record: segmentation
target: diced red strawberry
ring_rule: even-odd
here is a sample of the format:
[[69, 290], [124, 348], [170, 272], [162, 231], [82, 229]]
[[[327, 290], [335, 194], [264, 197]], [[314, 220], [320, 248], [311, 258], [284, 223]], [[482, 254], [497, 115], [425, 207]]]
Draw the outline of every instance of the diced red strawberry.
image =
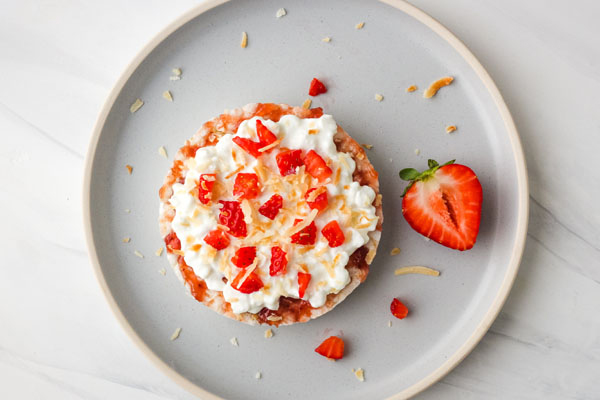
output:
[[310, 84], [309, 91], [309, 95], [312, 96], [316, 96], [320, 94], [328, 92], [327, 91], [327, 89], [323, 83], [316, 78], [313, 78]]
[[319, 354], [330, 359], [342, 359], [344, 352], [344, 341], [340, 338], [336, 336], [331, 336], [321, 343], [314, 351]]
[[223, 206], [220, 211], [219, 218], [219, 223], [229, 228], [229, 233], [235, 237], [242, 238], [247, 235], [247, 227], [244, 219], [244, 215], [239, 202], [235, 201], [219, 201]]
[[283, 198], [278, 194], [274, 194], [271, 198], [264, 203], [259, 209], [258, 212], [264, 216], [272, 220], [278, 215], [279, 211], [282, 207], [283, 203]]
[[256, 247], [252, 246], [247, 247], [242, 247], [237, 250], [234, 256], [231, 260], [233, 264], [237, 267], [242, 269], [246, 268], [253, 263], [256, 257]]
[[217, 250], [221, 250], [229, 246], [230, 242], [229, 236], [223, 231], [219, 229], [215, 229], [207, 234], [204, 238], [204, 241], [208, 244], [213, 247]]
[[412, 228], [423, 235], [447, 247], [463, 251], [472, 248], [476, 241], [481, 218], [482, 192], [481, 184], [473, 171], [468, 167], [450, 162], [441, 166], [433, 160], [429, 160], [429, 170], [420, 173], [413, 169], [403, 169], [400, 174], [402, 179], [411, 181], [405, 192], [402, 205], [402, 211], [405, 218]]
[[305, 164], [301, 156], [303, 151], [299, 150], [285, 150], [278, 153], [276, 157], [276, 162], [282, 176], [285, 176], [296, 173], [296, 168], [297, 168]]
[[324, 237], [328, 240], [329, 246], [333, 248], [341, 246], [345, 240], [345, 236], [337, 221], [333, 220], [324, 226], [321, 231]]
[[198, 192], [198, 197], [200, 202], [205, 205], [210, 203], [212, 199], [212, 193], [214, 185], [216, 178], [216, 174], [202, 174], [199, 179]]
[[407, 316], [409, 311], [407, 307], [398, 299], [394, 298], [391, 303], [390, 308], [391, 312], [395, 317], [399, 319], [403, 319]]
[[[305, 195], [305, 198], [307, 201], [308, 206], [312, 209], [316, 209], [322, 211], [327, 207], [328, 203], [327, 192], [323, 186], [324, 191], [316, 196], [313, 201], [309, 201], [309, 198], [311, 198], [311, 193], [318, 188], [312, 188], [307, 191]], [[323, 190], [320, 187], [319, 190]]]
[[280, 247], [276, 246], [271, 248], [271, 260], [269, 272], [270, 276], [283, 275], [286, 273], [286, 268], [288, 261], [286, 256], [286, 252], [284, 252]]
[[239, 137], [240, 136], [236, 136], [231, 140], [235, 143], [248, 153], [257, 158], [262, 154], [259, 149], [263, 147], [260, 143], [252, 141], [251, 139]]
[[239, 282], [244, 276], [246, 272], [244, 271], [240, 271], [233, 281], [231, 285], [233, 288], [243, 293], [248, 294], [255, 292], [261, 289], [264, 285], [260, 278], [255, 272], [251, 272], [245, 280], [244, 282]]
[[257, 197], [260, 193], [260, 187], [258, 177], [255, 173], [238, 173], [236, 177], [233, 189], [233, 195], [237, 196], [241, 199], [252, 199]]
[[[314, 220], [306, 227], [291, 236], [291, 242], [295, 244], [306, 245], [312, 245], [315, 243], [317, 230]], [[294, 226], [303, 221], [300, 219], [295, 219]]]
[[332, 174], [332, 170], [328, 167], [324, 159], [318, 154], [314, 150], [310, 150], [306, 155], [303, 160], [306, 167], [307, 172], [312, 176], [322, 182]]
[[174, 231], [171, 231], [166, 237], [165, 235], [164, 241], [168, 252], [172, 252], [172, 250], [180, 250], [181, 248], [181, 243]]
[[[276, 141], [278, 137], [270, 131], [260, 120], [256, 120], [256, 127], [257, 135], [259, 139], [259, 144], [260, 142], [262, 148]], [[267, 152], [269, 151], [271, 150], [267, 150]]]
[[299, 298], [303, 298], [306, 290], [310, 282], [311, 278], [311, 274], [309, 273], [298, 272], [299, 297]]

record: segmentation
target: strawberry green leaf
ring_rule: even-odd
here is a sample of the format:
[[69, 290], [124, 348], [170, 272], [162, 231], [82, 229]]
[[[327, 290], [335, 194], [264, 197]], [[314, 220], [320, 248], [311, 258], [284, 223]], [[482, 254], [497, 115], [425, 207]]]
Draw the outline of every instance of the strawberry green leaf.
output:
[[399, 174], [400, 178], [403, 180], [407, 181], [411, 181], [415, 179], [419, 176], [419, 172], [416, 169], [412, 168], [406, 168], [402, 170], [401, 170]]
[[429, 159], [428, 162], [428, 167], [431, 169], [437, 167], [439, 165], [438, 162], [432, 159]]

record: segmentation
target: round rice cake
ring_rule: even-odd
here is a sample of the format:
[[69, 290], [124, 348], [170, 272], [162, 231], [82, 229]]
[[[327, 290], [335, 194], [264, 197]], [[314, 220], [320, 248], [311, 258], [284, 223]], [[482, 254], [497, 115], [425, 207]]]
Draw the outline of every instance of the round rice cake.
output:
[[[367, 276], [379, 242], [383, 217], [378, 175], [361, 146], [319, 108], [307, 109], [280, 104], [258, 103], [231, 110], [209, 121], [179, 150], [160, 190], [160, 231], [166, 245], [168, 260], [193, 297], [218, 313], [249, 324], [283, 325], [304, 322], [328, 312], [348, 296]], [[310, 151], [324, 154], [311, 158]]]

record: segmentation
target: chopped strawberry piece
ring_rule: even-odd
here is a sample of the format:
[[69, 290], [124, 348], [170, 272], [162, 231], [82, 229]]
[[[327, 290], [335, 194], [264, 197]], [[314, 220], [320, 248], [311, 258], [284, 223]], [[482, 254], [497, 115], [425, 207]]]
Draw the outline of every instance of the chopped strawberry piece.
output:
[[312, 96], [316, 96], [320, 94], [328, 92], [327, 91], [327, 89], [325, 85], [320, 81], [316, 78], [313, 78], [310, 84], [309, 91], [309, 95]]
[[286, 256], [286, 252], [284, 252], [280, 247], [276, 246], [271, 248], [271, 262], [269, 272], [270, 276], [283, 275], [286, 273], [286, 268], [288, 261]]
[[321, 231], [323, 235], [327, 240], [330, 247], [334, 248], [340, 246], [344, 243], [345, 239], [344, 234], [337, 221], [333, 220], [324, 226]]
[[263, 147], [260, 143], [252, 141], [251, 139], [236, 136], [231, 140], [235, 143], [248, 153], [257, 158], [262, 154], [259, 149]]
[[251, 272], [246, 279], [242, 282], [239, 281], [245, 276], [246, 272], [244, 271], [240, 271], [233, 281], [231, 285], [233, 288], [243, 293], [248, 294], [255, 292], [261, 289], [264, 285], [260, 278], [255, 272]]
[[251, 265], [254, 261], [256, 257], [256, 247], [252, 246], [247, 247], [242, 247], [236, 251], [235, 255], [231, 260], [233, 264], [242, 269], [246, 268]]
[[198, 198], [201, 203], [206, 205], [210, 203], [212, 199], [212, 193], [214, 185], [216, 178], [216, 174], [202, 174], [199, 179], [198, 192]]
[[229, 233], [235, 237], [242, 238], [247, 235], [247, 227], [244, 219], [244, 215], [239, 202], [235, 201], [219, 201], [223, 206], [220, 211], [219, 218], [219, 223], [229, 228]]
[[259, 140], [259, 142], [261, 146], [262, 147], [266, 146], [276, 141], [277, 140], [277, 136], [270, 131], [260, 120], [256, 120], [256, 129]]
[[396, 318], [400, 319], [404, 319], [408, 314], [408, 309], [399, 299], [395, 298], [394, 298], [391, 303], [390, 308], [391, 312]]
[[205, 242], [217, 250], [221, 250], [229, 246], [230, 242], [229, 236], [223, 231], [219, 229], [215, 229], [207, 234], [204, 238]]
[[239, 173], [236, 177], [233, 189], [233, 195], [237, 196], [241, 199], [251, 199], [255, 198], [259, 195], [260, 191], [259, 181], [257, 175], [253, 173]]
[[309, 199], [313, 196], [310, 194], [318, 188], [310, 188], [305, 195], [305, 198], [307, 201], [308, 206], [312, 209], [316, 209], [322, 212], [326, 208], [328, 204], [327, 191], [325, 190], [321, 193], [314, 197], [314, 200], [310, 201]]
[[450, 162], [440, 166], [436, 161], [430, 159], [428, 163], [429, 169], [423, 172], [410, 168], [404, 169], [400, 172], [400, 177], [411, 182], [405, 192], [402, 204], [402, 211], [405, 218], [412, 228], [421, 234], [447, 247], [463, 251], [472, 248], [476, 241], [480, 225], [482, 202], [482, 187], [475, 173], [468, 167]]
[[299, 298], [303, 298], [306, 290], [308, 286], [311, 279], [311, 274], [309, 273], [298, 272], [299, 297]]
[[286, 150], [278, 153], [276, 157], [276, 162], [282, 176], [285, 176], [296, 173], [296, 168], [297, 168], [305, 164], [301, 157], [302, 151], [300, 150]]
[[283, 203], [283, 198], [279, 194], [275, 194], [268, 200], [258, 209], [259, 213], [268, 218], [272, 220], [278, 215], [279, 211], [282, 207]]
[[[314, 220], [306, 227], [291, 236], [291, 242], [295, 244], [306, 245], [312, 245], [315, 243], [317, 230]], [[294, 226], [303, 221], [300, 219], [295, 219]]]
[[165, 235], [164, 241], [168, 252], [172, 252], [172, 250], [181, 250], [181, 243], [174, 231], [171, 231], [166, 237]]
[[319, 354], [330, 359], [342, 359], [344, 352], [344, 341], [340, 338], [336, 336], [331, 336], [321, 343], [315, 350]]
[[324, 159], [318, 154], [314, 150], [310, 150], [304, 158], [304, 163], [306, 167], [307, 172], [312, 176], [322, 182], [332, 174], [332, 170], [328, 167]]

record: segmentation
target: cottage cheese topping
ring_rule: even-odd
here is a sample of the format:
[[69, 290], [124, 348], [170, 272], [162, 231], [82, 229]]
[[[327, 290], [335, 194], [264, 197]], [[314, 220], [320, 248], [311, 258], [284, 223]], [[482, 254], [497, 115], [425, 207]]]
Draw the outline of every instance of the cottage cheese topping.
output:
[[[326, 114], [317, 119], [303, 119], [287, 114], [277, 122], [258, 118], [281, 141], [276, 147], [257, 158], [253, 157], [232, 141], [234, 135], [226, 134], [214, 145], [198, 149], [195, 157], [185, 161], [188, 169], [184, 184], [174, 183], [170, 203], [175, 207], [175, 216], [172, 222], [172, 228], [181, 242], [181, 250], [185, 261], [206, 284], [209, 289], [220, 291], [235, 313], [257, 313], [264, 307], [274, 310], [278, 309], [280, 296], [299, 298], [298, 271], [311, 273], [311, 280], [303, 297], [314, 307], [323, 306], [329, 293], [338, 293], [350, 282], [349, 274], [345, 267], [351, 254], [370, 240], [368, 234], [376, 229], [377, 219], [374, 205], [375, 193], [371, 188], [352, 181], [355, 163], [348, 154], [337, 151], [333, 138], [338, 128], [332, 116]], [[238, 200], [232, 195], [235, 178], [238, 173], [256, 173], [261, 183], [261, 194], [254, 199], [241, 201], [248, 233], [243, 239], [230, 236], [230, 245], [218, 251], [202, 240], [211, 231], [217, 229], [221, 205], [218, 200]], [[326, 181], [320, 183], [305, 171], [305, 166], [297, 168], [296, 173], [282, 178], [274, 158], [282, 148], [315, 151], [327, 162], [333, 173]], [[312, 213], [305, 200], [306, 190], [319, 186], [327, 187], [328, 207], [316, 215], [317, 238], [314, 246], [291, 243], [290, 235], [296, 218], [305, 219]], [[244, 246], [256, 246], [256, 272], [265, 286], [250, 294], [242, 293], [230, 285], [240, 270], [230, 261], [236, 250]], [[198, 185], [200, 174], [216, 173], [216, 181], [213, 191], [216, 200], [206, 206], [198, 201]], [[288, 261], [286, 275], [269, 276], [271, 247], [278, 245], [286, 252]], [[345, 240], [341, 246], [332, 248], [321, 232], [324, 225], [335, 219], [344, 232]], [[258, 213], [258, 208], [276, 193], [283, 197], [283, 207], [273, 221]], [[256, 117], [241, 123], [235, 136], [257, 140]]]

